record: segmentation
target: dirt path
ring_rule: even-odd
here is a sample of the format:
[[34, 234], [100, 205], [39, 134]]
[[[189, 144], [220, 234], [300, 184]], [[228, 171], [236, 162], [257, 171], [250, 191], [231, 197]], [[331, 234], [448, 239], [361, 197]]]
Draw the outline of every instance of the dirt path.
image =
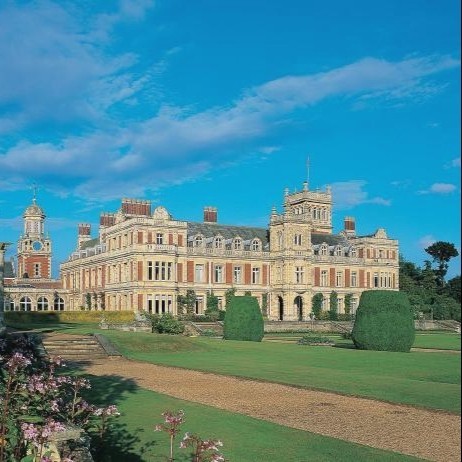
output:
[[99, 363], [95, 362], [86, 366], [86, 372], [96, 375], [117, 375], [135, 380], [140, 387], [183, 399], [247, 415], [286, 426], [388, 450], [395, 451], [431, 460], [445, 462], [460, 461], [461, 417], [455, 415], [369, 400], [269, 383], [260, 382], [189, 370], [159, 366], [122, 359]]

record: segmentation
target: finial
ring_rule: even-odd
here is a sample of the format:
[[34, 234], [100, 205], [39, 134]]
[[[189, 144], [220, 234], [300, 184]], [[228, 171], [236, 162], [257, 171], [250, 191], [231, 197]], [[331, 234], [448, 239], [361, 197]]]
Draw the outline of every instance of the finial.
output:
[[34, 206], [36, 203], [36, 199], [38, 188], [36, 184], [37, 183], [34, 183], [31, 188], [33, 192], [33, 199], [32, 199]]

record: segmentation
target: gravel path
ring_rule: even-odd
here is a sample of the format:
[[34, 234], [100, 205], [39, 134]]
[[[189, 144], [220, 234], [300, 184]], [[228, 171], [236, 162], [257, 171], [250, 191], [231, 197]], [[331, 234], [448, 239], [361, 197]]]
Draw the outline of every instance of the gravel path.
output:
[[398, 452], [436, 461], [447, 462], [460, 461], [461, 418], [457, 415], [364, 399], [317, 391], [296, 388], [283, 385], [225, 376], [190, 370], [160, 366], [123, 359], [89, 363], [85, 368], [88, 373], [96, 375], [116, 375], [134, 380], [140, 387], [183, 399], [247, 415], [286, 426], [379, 448]]

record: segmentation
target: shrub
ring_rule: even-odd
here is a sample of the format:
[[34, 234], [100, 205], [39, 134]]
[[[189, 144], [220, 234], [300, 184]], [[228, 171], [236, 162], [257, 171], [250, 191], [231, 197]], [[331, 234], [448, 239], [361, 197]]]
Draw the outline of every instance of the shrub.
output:
[[224, 322], [224, 338], [228, 340], [238, 340], [255, 341], [260, 342], [264, 335], [264, 324], [262, 315], [256, 298], [249, 296], [236, 296], [232, 298], [226, 312]]
[[40, 312], [8, 311], [3, 313], [4, 317], [5, 323], [10, 324], [47, 323], [100, 323], [102, 316], [109, 322], [130, 322], [134, 321], [134, 312], [130, 311], [46, 311]]
[[312, 311], [317, 319], [321, 318], [320, 317], [320, 314], [322, 310], [323, 296], [321, 293], [316, 293], [312, 298]]
[[161, 315], [155, 314], [150, 314], [147, 316], [150, 320], [152, 324], [153, 332], [168, 334], [174, 334], [174, 335], [183, 333], [185, 328], [183, 324], [170, 313], [165, 313]]
[[297, 341], [298, 344], [303, 345], [333, 345], [336, 343], [335, 342], [327, 337], [323, 337], [319, 335], [311, 334], [307, 334], [303, 336]]
[[329, 300], [330, 304], [329, 305], [329, 319], [333, 321], [337, 320], [338, 318], [338, 296], [337, 292], [333, 291], [330, 295]]
[[366, 291], [362, 293], [359, 304], [352, 333], [352, 338], [357, 349], [409, 352], [412, 345], [415, 339], [415, 331], [413, 315], [413, 311], [406, 295], [402, 292], [376, 290], [378, 291]]

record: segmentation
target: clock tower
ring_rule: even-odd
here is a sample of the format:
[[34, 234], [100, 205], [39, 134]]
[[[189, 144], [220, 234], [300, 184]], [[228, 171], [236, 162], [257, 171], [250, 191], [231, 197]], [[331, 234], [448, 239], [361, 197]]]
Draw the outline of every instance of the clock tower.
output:
[[24, 230], [18, 242], [18, 278], [45, 279], [51, 278], [51, 240], [44, 234], [44, 228], [45, 214], [43, 210], [36, 202], [35, 190], [34, 197], [31, 205], [26, 208], [23, 215], [24, 221]]

